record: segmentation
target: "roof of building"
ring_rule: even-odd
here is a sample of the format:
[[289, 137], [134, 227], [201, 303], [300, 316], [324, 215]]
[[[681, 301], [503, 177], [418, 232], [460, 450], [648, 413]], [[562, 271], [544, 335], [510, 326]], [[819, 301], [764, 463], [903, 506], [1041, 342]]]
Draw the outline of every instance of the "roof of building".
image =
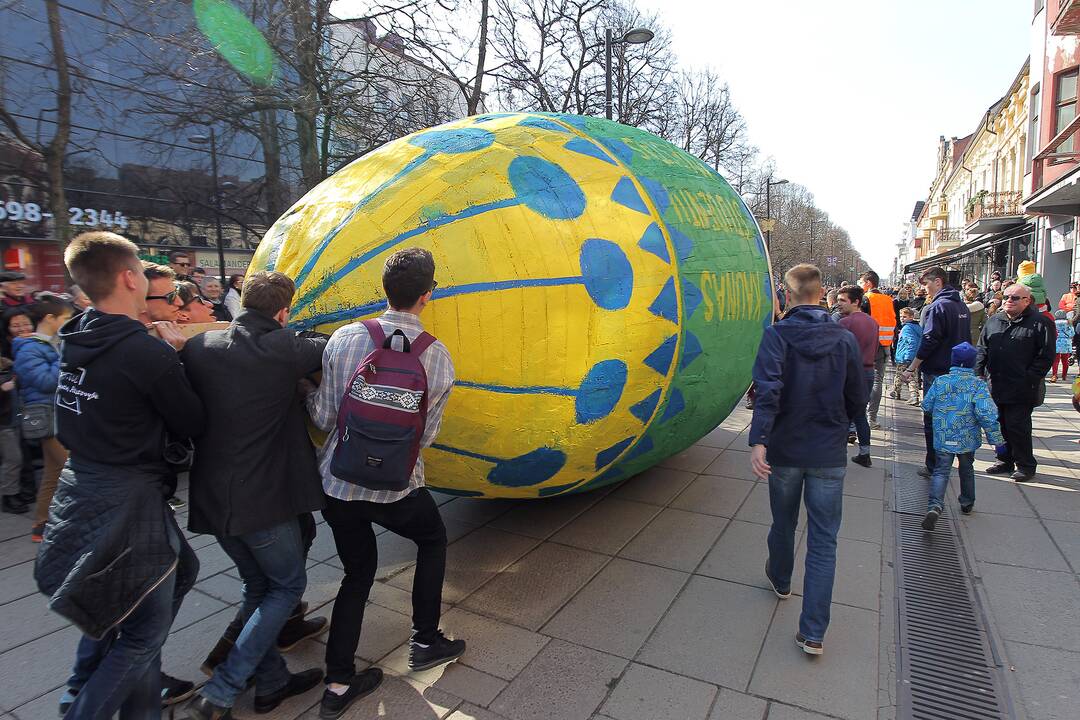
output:
[[910, 219], [917, 221], [920, 217], [926, 205], [926, 201], [921, 200], [916, 202]]

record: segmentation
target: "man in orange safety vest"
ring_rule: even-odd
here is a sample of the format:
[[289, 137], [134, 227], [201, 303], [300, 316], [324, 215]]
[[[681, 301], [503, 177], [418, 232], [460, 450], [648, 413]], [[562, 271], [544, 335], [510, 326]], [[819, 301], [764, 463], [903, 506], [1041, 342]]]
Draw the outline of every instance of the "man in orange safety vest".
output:
[[860, 309], [871, 316], [879, 324], [879, 345], [874, 366], [874, 380], [867, 408], [871, 430], [879, 430], [878, 415], [883, 388], [886, 359], [893, 344], [895, 329], [898, 323], [898, 308], [895, 298], [878, 290], [880, 279], [876, 271], [868, 270], [859, 277], [859, 285], [864, 291], [864, 297]]

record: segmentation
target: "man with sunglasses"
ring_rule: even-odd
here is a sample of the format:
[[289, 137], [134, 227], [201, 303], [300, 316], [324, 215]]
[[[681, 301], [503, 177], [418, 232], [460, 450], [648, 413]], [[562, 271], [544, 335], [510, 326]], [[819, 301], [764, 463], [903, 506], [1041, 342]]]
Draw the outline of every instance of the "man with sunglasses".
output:
[[1034, 478], [1037, 465], [1032, 449], [1032, 413], [1034, 408], [1042, 404], [1045, 396], [1044, 378], [1052, 364], [1056, 347], [1056, 329], [1052, 321], [1035, 308], [1030, 288], [1016, 283], [1006, 288], [1003, 295], [1003, 310], [988, 318], [980, 337], [975, 371], [977, 375], [990, 378], [991, 396], [997, 405], [1005, 445], [996, 448], [998, 461], [985, 471], [990, 474], [1010, 475], [1015, 482], [1029, 482]]
[[191, 273], [192, 262], [188, 253], [180, 250], [169, 252], [169, 266], [174, 272], [177, 281], [188, 281], [192, 280]]

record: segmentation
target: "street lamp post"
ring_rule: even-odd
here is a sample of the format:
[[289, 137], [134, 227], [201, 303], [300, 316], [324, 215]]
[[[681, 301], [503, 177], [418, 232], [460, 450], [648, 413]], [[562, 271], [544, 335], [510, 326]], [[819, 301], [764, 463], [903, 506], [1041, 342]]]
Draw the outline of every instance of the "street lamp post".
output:
[[611, 120], [613, 107], [612, 98], [612, 47], [616, 44], [644, 44], [654, 39], [654, 33], [646, 28], [635, 28], [630, 30], [618, 39], [613, 39], [613, 33], [611, 29], [605, 30], [605, 113], [606, 119]]
[[768, 230], [766, 228], [766, 246], [771, 252], [771, 229], [772, 225], [771, 208], [771, 187], [788, 183], [788, 179], [781, 179], [773, 182], [771, 174], [767, 177], [766, 198], [766, 217], [769, 222]]
[[223, 233], [221, 219], [222, 212], [221, 195], [219, 180], [215, 130], [212, 126], [208, 135], [196, 135], [189, 138], [190, 142], [197, 145], [209, 144], [211, 160], [211, 170], [212, 174], [217, 246], [221, 282], [223, 287], [227, 287], [223, 242]]

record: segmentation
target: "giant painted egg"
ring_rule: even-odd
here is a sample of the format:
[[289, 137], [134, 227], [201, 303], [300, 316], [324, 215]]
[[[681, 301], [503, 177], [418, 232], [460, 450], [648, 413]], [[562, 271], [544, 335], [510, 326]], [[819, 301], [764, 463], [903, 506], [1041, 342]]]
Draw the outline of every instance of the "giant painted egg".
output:
[[331, 332], [343, 324], [378, 315], [386, 308], [380, 278], [385, 258], [398, 249], [420, 245], [435, 254], [438, 288], [421, 317], [425, 327], [449, 348], [457, 378], [436, 443], [424, 451], [427, 483], [434, 488], [468, 496], [537, 498], [586, 490], [621, 481], [692, 445], [726, 417], [748, 386], [754, 354], [773, 307], [767, 254], [753, 216], [723, 178], [696, 158], [646, 132], [601, 119], [567, 115], [524, 113], [471, 117], [401, 138], [348, 165], [305, 195], [267, 232], [250, 270], [275, 269], [294, 277], [298, 288], [291, 315], [294, 326]]

